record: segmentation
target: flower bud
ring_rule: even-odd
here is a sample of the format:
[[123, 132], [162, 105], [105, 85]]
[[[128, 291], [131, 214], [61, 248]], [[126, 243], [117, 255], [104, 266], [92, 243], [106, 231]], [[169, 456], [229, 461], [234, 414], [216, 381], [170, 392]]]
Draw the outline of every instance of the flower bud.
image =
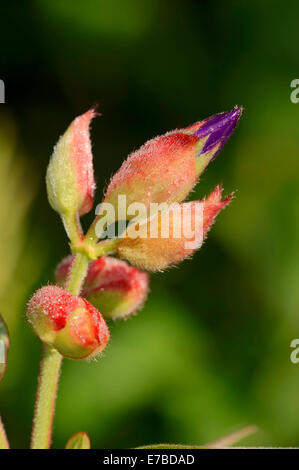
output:
[[[83, 288], [82, 295], [99, 310], [106, 319], [116, 319], [126, 317], [134, 313], [141, 308], [146, 298], [148, 289], [148, 275], [134, 267], [130, 266], [125, 262], [108, 256], [105, 256], [90, 263], [88, 271]], [[69, 256], [61, 261], [57, 268], [55, 273], [56, 281], [59, 285], [63, 285], [67, 279], [73, 260], [73, 256]]]
[[222, 188], [218, 185], [210, 196], [202, 201], [196, 201], [180, 204], [176, 204], [173, 209], [166, 210], [158, 213], [152, 218], [138, 225], [137, 230], [135, 224], [130, 225], [125, 236], [116, 247], [116, 249], [119, 255], [138, 267], [150, 271], [160, 271], [183, 260], [191, 255], [197, 249], [201, 246], [206, 235], [217, 215], [232, 199], [232, 195], [228, 196], [225, 200], [221, 201]]
[[118, 171], [112, 178], [107, 190], [104, 201], [113, 204], [117, 214], [118, 202], [118, 196], [126, 195], [126, 200], [127, 206], [135, 202], [142, 203], [148, 207], [150, 203], [171, 202], [180, 201], [186, 197], [193, 187], [197, 180], [196, 167], [196, 157], [198, 145], [200, 139], [194, 135], [188, 135], [178, 131], [172, 132], [155, 138], [147, 142], [137, 151], [131, 154]]
[[89, 131], [90, 122], [96, 114], [95, 110], [91, 109], [78, 117], [72, 122], [66, 131], [60, 138], [54, 149], [47, 171], [46, 179], [48, 196], [50, 204], [54, 210], [58, 212], [63, 218], [68, 234], [72, 233], [72, 227], [68, 226], [74, 218], [75, 215], [83, 215], [91, 210], [93, 203], [93, 198], [95, 186], [93, 169], [91, 145]]
[[[180, 202], [185, 199], [196, 183], [199, 176], [208, 164], [219, 152], [232, 133], [242, 112], [242, 108], [235, 107], [232, 111], [218, 114], [184, 129], [173, 131], [148, 141], [138, 150], [131, 154], [112, 178], [106, 192], [104, 201], [113, 204], [116, 212], [116, 219], [118, 219], [118, 196], [126, 196], [127, 205], [134, 203], [143, 203], [147, 207], [152, 203], [160, 203], [165, 202], [169, 203]], [[128, 216], [128, 220], [132, 217]]]
[[65, 290], [57, 286], [45, 286], [38, 290], [28, 302], [27, 317], [35, 332], [43, 342], [57, 349], [62, 355], [71, 359], [83, 359], [95, 356], [101, 352], [106, 346], [109, 339], [109, 330], [103, 318], [96, 308], [83, 298], [78, 296], [74, 296]]

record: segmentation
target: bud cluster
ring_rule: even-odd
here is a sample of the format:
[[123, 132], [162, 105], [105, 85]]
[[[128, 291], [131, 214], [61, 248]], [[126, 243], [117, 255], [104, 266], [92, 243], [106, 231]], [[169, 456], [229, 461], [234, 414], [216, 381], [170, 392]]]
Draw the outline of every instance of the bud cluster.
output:
[[[73, 254], [63, 259], [56, 269], [56, 285], [43, 287], [36, 292], [29, 302], [27, 316], [34, 330], [43, 342], [57, 349], [63, 356], [75, 359], [82, 359], [96, 355], [104, 349], [109, 339], [109, 331], [104, 319], [108, 320], [127, 317], [141, 308], [147, 296], [149, 279], [146, 271], [161, 271], [187, 258], [200, 247], [219, 212], [231, 202], [232, 194], [222, 200], [222, 186], [217, 186], [213, 192], [203, 200], [184, 202], [208, 164], [216, 157], [233, 132], [242, 113], [242, 108], [236, 107], [231, 111], [218, 114], [181, 129], [177, 129], [150, 140], [126, 159], [110, 181], [102, 202], [97, 208], [96, 218], [85, 236], [80, 225], [80, 217], [92, 209], [95, 187], [89, 126], [96, 113], [93, 108], [74, 120], [55, 146], [47, 171], [47, 188], [50, 205], [60, 214], [70, 240]], [[74, 275], [74, 253], [89, 258], [89, 263], [85, 272], [81, 273], [81, 295], [71, 295], [66, 289], [69, 278]], [[124, 259], [117, 259], [106, 255], [113, 253]], [[115, 234], [115, 224], [122, 228]]]

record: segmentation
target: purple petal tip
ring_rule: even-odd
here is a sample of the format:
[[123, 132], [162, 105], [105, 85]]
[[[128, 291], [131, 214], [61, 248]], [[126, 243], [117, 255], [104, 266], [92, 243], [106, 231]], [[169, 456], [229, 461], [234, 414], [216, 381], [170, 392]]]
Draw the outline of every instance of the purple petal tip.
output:
[[203, 154], [213, 149], [216, 145], [220, 143], [219, 147], [213, 156], [212, 160], [217, 156], [226, 142], [232, 134], [242, 113], [243, 109], [244, 108], [236, 106], [233, 110], [227, 112], [223, 112], [212, 116], [206, 119], [198, 129], [193, 133], [201, 138], [209, 135], [207, 140], [201, 153]]

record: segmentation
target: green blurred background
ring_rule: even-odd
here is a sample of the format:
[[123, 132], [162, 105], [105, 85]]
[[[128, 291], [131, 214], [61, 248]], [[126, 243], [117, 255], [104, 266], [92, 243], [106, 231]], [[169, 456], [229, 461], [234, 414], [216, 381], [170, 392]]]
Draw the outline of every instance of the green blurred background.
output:
[[[297, 1], [247, 1], [109, 0], [62, 1], [56, 0], [38, 0], [29, 2], [6, 2], [1, 5], [0, 56], [0, 77], [6, 84], [6, 104], [0, 105], [0, 309], [10, 328], [11, 346], [6, 376], [0, 386], [0, 407], [12, 447], [28, 447], [41, 347], [25, 321], [26, 302], [33, 290], [53, 280], [53, 271], [57, 263], [69, 250], [60, 220], [47, 203], [44, 180], [46, 166], [54, 144], [73, 118], [97, 102], [103, 116], [94, 122], [92, 131], [95, 165], [98, 186], [97, 203], [101, 200], [102, 190], [128, 153], [153, 136], [191, 123], [239, 104], [245, 108], [240, 125], [215, 162], [207, 169], [192, 198], [202, 197], [222, 181], [226, 192], [237, 190], [235, 201], [218, 219], [201, 251], [176, 269], [151, 276], [151, 292], [145, 308], [136, 318], [111, 326], [112, 339], [103, 359], [90, 363], [64, 362], [57, 405], [53, 446], [62, 448], [71, 434], [83, 429], [90, 434], [93, 447], [130, 447], [155, 442], [205, 443], [248, 424], [258, 424], [259, 432], [241, 443], [245, 445], [299, 446], [299, 366], [290, 362], [290, 341], [299, 336], [299, 246], [298, 242], [299, 220], [299, 106], [290, 102], [290, 81], [298, 77], [298, 25], [299, 5]], [[91, 220], [92, 214], [83, 220], [86, 227]]]

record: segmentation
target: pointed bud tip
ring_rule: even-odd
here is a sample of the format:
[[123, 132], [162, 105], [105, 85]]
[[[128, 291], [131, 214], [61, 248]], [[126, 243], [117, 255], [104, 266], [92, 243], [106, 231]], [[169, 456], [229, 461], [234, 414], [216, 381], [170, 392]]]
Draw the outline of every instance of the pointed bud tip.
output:
[[196, 135], [203, 137], [209, 135], [207, 140], [202, 151], [203, 154], [210, 151], [214, 148], [216, 150], [211, 159], [211, 160], [215, 159], [218, 154], [221, 150], [224, 145], [230, 137], [235, 129], [239, 119], [240, 119], [243, 109], [242, 107], [236, 107], [232, 110], [227, 112], [220, 113], [209, 118], [204, 122], [203, 126], [200, 127]]
[[204, 219], [203, 224], [204, 234], [206, 235], [215, 221], [216, 217], [221, 211], [223, 209], [230, 203], [234, 196], [234, 192], [230, 193], [226, 198], [222, 200], [222, 194], [223, 190], [222, 185], [217, 185], [213, 192], [208, 195], [204, 200]]
[[76, 117], [74, 121], [76, 122], [81, 121], [81, 124], [90, 125], [92, 119], [96, 117], [100, 117], [103, 115], [97, 111], [98, 105], [99, 104], [96, 104], [82, 114]]
[[205, 207], [208, 211], [211, 207], [211, 210], [216, 212], [216, 215], [231, 202], [234, 196], [234, 192], [231, 193], [223, 199], [222, 200], [222, 196], [223, 190], [222, 185], [217, 185], [213, 191], [213, 192], [208, 195], [204, 200]]
[[209, 152], [211, 153], [210, 161], [214, 160], [234, 131], [243, 111], [243, 107], [239, 106], [235, 106], [233, 109], [227, 112], [221, 112], [195, 124], [187, 128], [188, 133], [192, 133], [200, 138], [207, 138], [201, 151], [200, 156]]

